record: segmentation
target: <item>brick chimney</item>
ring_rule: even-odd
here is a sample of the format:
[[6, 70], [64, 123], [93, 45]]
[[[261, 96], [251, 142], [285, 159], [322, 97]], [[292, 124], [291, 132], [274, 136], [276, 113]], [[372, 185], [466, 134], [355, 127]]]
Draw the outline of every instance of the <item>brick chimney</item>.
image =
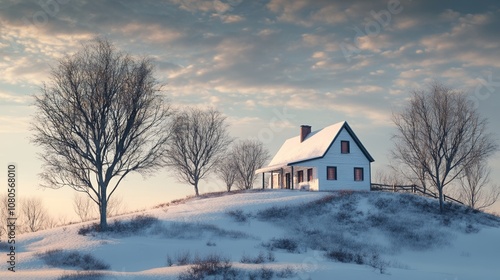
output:
[[311, 126], [309, 125], [301, 125], [300, 136], [300, 142], [303, 142], [304, 140], [311, 131]]

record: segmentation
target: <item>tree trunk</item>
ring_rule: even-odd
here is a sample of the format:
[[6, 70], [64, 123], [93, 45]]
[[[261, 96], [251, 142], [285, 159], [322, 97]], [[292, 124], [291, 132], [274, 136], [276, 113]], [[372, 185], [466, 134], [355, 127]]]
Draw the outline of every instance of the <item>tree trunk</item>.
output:
[[99, 207], [100, 225], [100, 231], [104, 231], [108, 230], [108, 226], [107, 213], [108, 208], [107, 191], [106, 193], [107, 186], [102, 183], [101, 184], [101, 194], [100, 192], [101, 198], [100, 196], [101, 202], [101, 207]]
[[194, 185], [195, 193], [196, 196], [199, 196], [198, 185], [198, 181], [196, 181]]
[[100, 214], [100, 231], [106, 231], [108, 227], [107, 224], [107, 200], [105, 196], [104, 196], [101, 201]]
[[443, 190], [441, 186], [438, 190], [439, 196], [440, 210], [441, 214], [444, 210], [444, 201]]

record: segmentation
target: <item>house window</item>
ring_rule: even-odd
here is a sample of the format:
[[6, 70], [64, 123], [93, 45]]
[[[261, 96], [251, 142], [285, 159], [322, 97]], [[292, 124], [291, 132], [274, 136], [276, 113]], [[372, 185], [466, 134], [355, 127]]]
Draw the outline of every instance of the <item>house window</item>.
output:
[[354, 181], [363, 181], [364, 179], [363, 168], [354, 168]]
[[298, 182], [299, 183], [304, 182], [304, 174], [303, 170], [301, 170], [297, 172]]
[[327, 169], [327, 180], [337, 180], [337, 167], [328, 166]]
[[344, 154], [349, 154], [350, 152], [350, 145], [349, 141], [341, 141], [341, 153]]
[[309, 182], [313, 180], [313, 169], [311, 168], [312, 169], [308, 169], [307, 172], [307, 181]]

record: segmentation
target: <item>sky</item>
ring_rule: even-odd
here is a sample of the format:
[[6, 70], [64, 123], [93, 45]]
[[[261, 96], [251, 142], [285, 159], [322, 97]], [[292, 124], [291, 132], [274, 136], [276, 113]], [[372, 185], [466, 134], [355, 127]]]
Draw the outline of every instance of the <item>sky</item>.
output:
[[[372, 1], [282, 0], [252, 1], [232, 0], [90, 1], [49, 0], [31, 1], [0, 0], [0, 170], [0, 182], [6, 182], [7, 164], [13, 162], [18, 165], [19, 197], [40, 196], [56, 215], [73, 216], [71, 189], [40, 189], [37, 174], [41, 172], [40, 150], [30, 142], [30, 124], [34, 113], [33, 98], [58, 60], [77, 51], [83, 42], [99, 36], [109, 39], [119, 49], [136, 56], [149, 56], [156, 62], [156, 78], [165, 85], [164, 92], [174, 106], [214, 106], [226, 115], [231, 135], [240, 139], [257, 138], [274, 154], [286, 138], [298, 135], [300, 125], [307, 124], [315, 130], [343, 120], [348, 122], [375, 160], [371, 167], [373, 175], [386, 170], [395, 130], [391, 120], [392, 112], [402, 109], [411, 91], [424, 88], [434, 81], [468, 93], [480, 113], [489, 120], [489, 129], [499, 141], [500, 67], [500, 4], [496, 1], [446, 1], [376, 0]], [[165, 169], [145, 179], [139, 175], [129, 176], [119, 188], [117, 193], [128, 210], [143, 208], [195, 193], [191, 186], [179, 183], [171, 170]], [[200, 187], [201, 193], [223, 189], [223, 184], [214, 178], [207, 178]], [[500, 152], [491, 158], [492, 182], [500, 184]], [[0, 193], [7, 192], [7, 183], [0, 183]], [[491, 210], [500, 212], [500, 203]]]

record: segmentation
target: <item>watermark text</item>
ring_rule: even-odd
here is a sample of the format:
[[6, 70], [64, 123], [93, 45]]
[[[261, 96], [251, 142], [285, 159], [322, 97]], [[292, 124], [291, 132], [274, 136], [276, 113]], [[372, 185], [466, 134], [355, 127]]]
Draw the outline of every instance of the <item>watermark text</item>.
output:
[[16, 241], [16, 223], [17, 219], [16, 214], [16, 202], [17, 180], [17, 169], [15, 164], [9, 164], [7, 168], [7, 207], [7, 241], [8, 245], [7, 262], [8, 265], [7, 270], [14, 272], [16, 271], [16, 249], [15, 245]]

